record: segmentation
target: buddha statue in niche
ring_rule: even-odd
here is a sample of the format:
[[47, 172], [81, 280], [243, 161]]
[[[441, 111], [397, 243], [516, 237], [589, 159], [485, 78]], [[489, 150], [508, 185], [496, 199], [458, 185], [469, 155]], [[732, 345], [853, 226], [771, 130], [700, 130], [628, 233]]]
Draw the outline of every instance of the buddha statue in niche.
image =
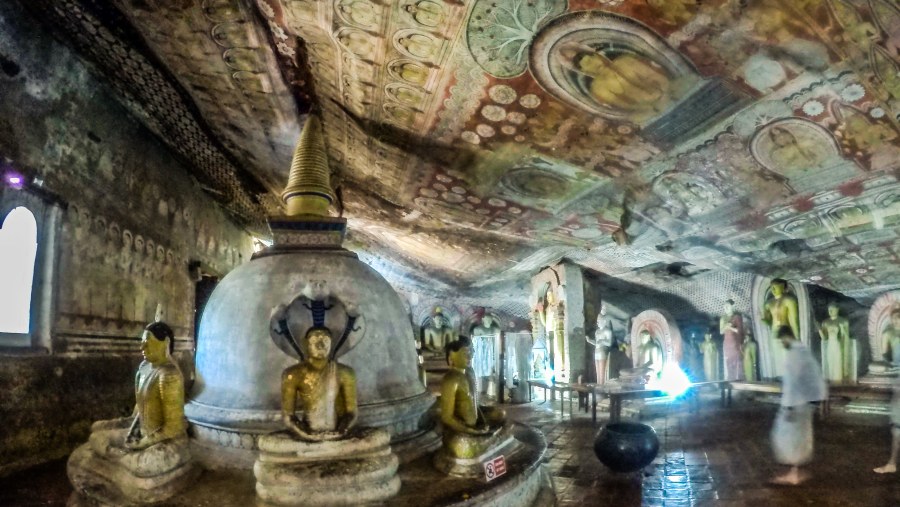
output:
[[640, 344], [637, 352], [638, 356], [637, 367], [645, 370], [645, 375], [651, 376], [655, 376], [662, 372], [664, 359], [662, 348], [657, 340], [651, 334], [649, 330], [645, 329], [639, 332]]
[[344, 437], [357, 421], [356, 377], [352, 368], [338, 363], [329, 357], [332, 339], [331, 333], [326, 327], [311, 327], [305, 337], [308, 358], [296, 365], [288, 368], [282, 373], [282, 417], [285, 425], [296, 439], [313, 442], [339, 439]]
[[881, 354], [894, 370], [900, 368], [900, 307], [893, 309], [890, 314], [890, 324], [884, 329], [881, 342], [882, 346]]
[[482, 311], [481, 322], [473, 328], [471, 339], [474, 354], [473, 369], [479, 385], [479, 394], [494, 397], [498, 396], [496, 381], [500, 366], [496, 351], [499, 350], [500, 328], [494, 316]]
[[423, 330], [423, 337], [424, 347], [431, 351], [438, 351], [442, 349], [456, 338], [455, 334], [448, 320], [440, 307], [436, 307], [433, 312], [430, 325]]
[[769, 327], [771, 344], [769, 348], [772, 352], [774, 361], [774, 370], [776, 378], [782, 376], [784, 369], [784, 347], [780, 346], [780, 342], [777, 338], [776, 330], [783, 326], [789, 326], [797, 340], [801, 340], [799, 320], [798, 300], [794, 295], [786, 293], [787, 282], [781, 278], [771, 281], [770, 289], [773, 297], [765, 303], [762, 319]]
[[856, 368], [856, 343], [851, 338], [849, 332], [849, 321], [840, 315], [840, 308], [834, 303], [830, 303], [828, 307], [829, 318], [822, 321], [819, 327], [819, 333], [821, 340], [821, 357], [823, 373], [826, 379], [831, 382], [842, 383], [855, 383], [857, 379]]
[[446, 355], [450, 368], [442, 380], [440, 405], [443, 430], [443, 450], [450, 456], [456, 458], [473, 458], [488, 450], [495, 441], [494, 437], [505, 423], [505, 412], [495, 407], [481, 407], [477, 405], [475, 382], [471, 375], [472, 354], [469, 341], [465, 337], [457, 341], [449, 344], [446, 349]]

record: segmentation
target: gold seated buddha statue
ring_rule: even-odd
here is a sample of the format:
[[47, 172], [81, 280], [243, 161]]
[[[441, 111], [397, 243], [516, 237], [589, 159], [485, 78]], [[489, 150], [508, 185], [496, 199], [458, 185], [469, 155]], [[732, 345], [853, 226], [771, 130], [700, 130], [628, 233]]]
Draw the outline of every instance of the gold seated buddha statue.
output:
[[174, 344], [174, 333], [168, 325], [157, 321], [147, 326], [141, 339], [141, 350], [144, 360], [139, 367], [135, 379], [135, 392], [136, 402], [132, 416], [95, 422], [88, 443], [81, 446], [71, 456], [68, 463], [68, 474], [76, 490], [76, 496], [86, 496], [98, 502], [119, 505], [127, 503], [154, 503], [170, 498], [198, 473], [199, 469], [193, 466], [186, 433], [187, 423], [184, 414], [184, 389], [183, 376], [171, 357]]
[[330, 329], [323, 327], [311, 327], [307, 333], [303, 345], [305, 358], [298, 364], [287, 368], [282, 375], [282, 419], [287, 430], [261, 436], [259, 440], [260, 455], [254, 466], [257, 496], [267, 504], [278, 505], [355, 505], [386, 500], [399, 492], [400, 480], [396, 473], [400, 462], [390, 448], [390, 435], [383, 429], [354, 427], [357, 417], [356, 377], [352, 368], [339, 363], [330, 356], [332, 341]]
[[495, 407], [477, 405], [476, 390], [471, 364], [472, 359], [470, 344], [467, 339], [461, 338], [447, 346], [446, 353], [450, 369], [445, 375], [441, 385], [440, 418], [443, 428], [442, 447], [435, 456], [434, 463], [439, 470], [454, 476], [473, 476], [482, 473], [480, 464], [484, 456], [497, 451], [514, 440], [505, 429], [506, 415], [503, 410]]

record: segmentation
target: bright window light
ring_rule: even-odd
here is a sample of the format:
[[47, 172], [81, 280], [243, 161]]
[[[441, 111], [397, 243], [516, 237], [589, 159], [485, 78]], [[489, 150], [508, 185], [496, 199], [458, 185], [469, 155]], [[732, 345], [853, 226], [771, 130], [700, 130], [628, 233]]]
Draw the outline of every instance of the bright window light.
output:
[[34, 216], [27, 208], [17, 207], [10, 212], [5, 219], [0, 230], [0, 304], [0, 333], [12, 333], [25, 334], [29, 333], [30, 312], [32, 289], [37, 243], [37, 228]]

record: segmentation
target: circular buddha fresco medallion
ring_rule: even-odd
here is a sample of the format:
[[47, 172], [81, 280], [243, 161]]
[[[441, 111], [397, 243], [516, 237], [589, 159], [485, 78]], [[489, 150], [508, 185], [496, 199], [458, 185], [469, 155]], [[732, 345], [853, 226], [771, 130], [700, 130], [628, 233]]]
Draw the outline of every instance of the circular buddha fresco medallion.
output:
[[501, 127], [501, 132], [507, 135], [512, 135], [516, 133], [516, 127], [515, 127], [511, 125], [505, 125]]
[[569, 190], [569, 182], [564, 178], [556, 174], [534, 167], [521, 167], [507, 172], [500, 180], [501, 185], [513, 193], [530, 198], [550, 199], [564, 196]]
[[479, 197], [470, 195], [467, 198], [468, 201], [474, 204], [478, 204], [481, 203], [481, 199]]
[[509, 104], [515, 101], [517, 95], [514, 89], [507, 85], [495, 85], [489, 89], [488, 94], [492, 100], [500, 104]]
[[537, 82], [551, 95], [579, 109], [610, 119], [630, 121], [644, 125], [661, 116], [689, 92], [700, 78], [688, 60], [647, 27], [631, 18], [603, 11], [575, 12], [558, 17], [537, 34], [530, 49], [529, 67]]
[[439, 181], [444, 183], [448, 183], [454, 181], [449, 176], [441, 174], [439, 174], [434, 177]]
[[439, 195], [436, 191], [429, 188], [423, 188], [419, 190], [420, 195], [431, 198], [435, 198]]

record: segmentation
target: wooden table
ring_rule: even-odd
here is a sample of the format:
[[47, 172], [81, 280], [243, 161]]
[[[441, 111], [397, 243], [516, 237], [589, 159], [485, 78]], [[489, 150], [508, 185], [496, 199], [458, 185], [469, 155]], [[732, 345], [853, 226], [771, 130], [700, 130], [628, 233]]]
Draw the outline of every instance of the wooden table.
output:
[[[563, 393], [574, 391], [573, 384], [558, 382], [548, 382], [537, 379], [531, 379], [526, 381], [529, 387], [529, 401], [531, 401], [531, 392], [532, 388], [539, 388], [544, 390], [544, 401], [547, 402], [547, 393], [550, 392], [550, 401], [554, 401], [556, 397], [555, 395], [558, 391], [560, 394], [560, 401], [561, 415], [565, 415], [565, 401]], [[573, 415], [572, 398], [570, 394], [569, 401], [570, 417]]]

